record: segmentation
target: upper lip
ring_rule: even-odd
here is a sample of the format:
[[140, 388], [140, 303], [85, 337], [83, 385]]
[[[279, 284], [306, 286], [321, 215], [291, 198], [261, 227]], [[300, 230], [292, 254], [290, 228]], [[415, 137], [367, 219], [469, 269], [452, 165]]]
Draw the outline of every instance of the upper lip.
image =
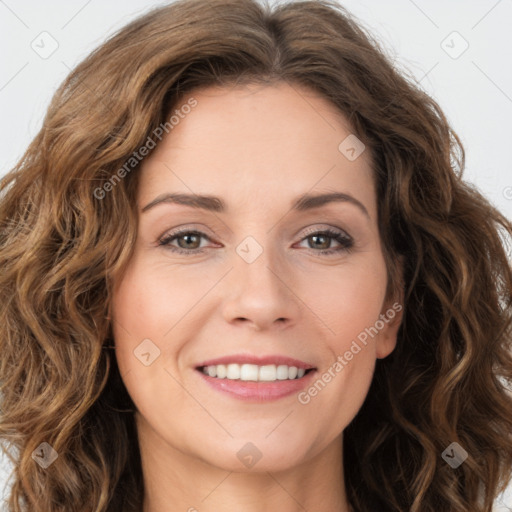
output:
[[274, 365], [281, 365], [294, 366], [298, 368], [309, 369], [313, 369], [316, 367], [309, 363], [297, 359], [282, 355], [271, 355], [259, 356], [247, 354], [235, 354], [214, 359], [206, 360], [195, 367], [200, 368], [206, 366], [210, 366], [233, 363], [238, 364], [252, 364], [260, 366], [276, 364]]

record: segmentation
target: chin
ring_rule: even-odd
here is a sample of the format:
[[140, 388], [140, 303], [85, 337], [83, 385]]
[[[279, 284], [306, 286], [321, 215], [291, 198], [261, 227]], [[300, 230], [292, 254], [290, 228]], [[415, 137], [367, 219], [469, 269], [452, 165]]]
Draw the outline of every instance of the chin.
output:
[[301, 464], [306, 460], [307, 454], [304, 450], [305, 443], [291, 443], [279, 436], [272, 440], [262, 435], [258, 438], [241, 438], [231, 439], [223, 445], [216, 444], [213, 448], [214, 452], [203, 453], [202, 458], [207, 463], [227, 471], [249, 473], [272, 472], [284, 471]]

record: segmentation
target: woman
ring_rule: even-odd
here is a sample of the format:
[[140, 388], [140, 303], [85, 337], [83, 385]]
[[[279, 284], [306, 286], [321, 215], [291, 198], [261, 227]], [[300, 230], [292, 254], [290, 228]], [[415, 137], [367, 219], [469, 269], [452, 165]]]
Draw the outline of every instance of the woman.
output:
[[511, 330], [512, 275], [505, 248], [512, 225], [461, 178], [465, 151], [436, 103], [395, 70], [374, 41], [334, 1], [305, 1], [264, 8], [254, 0], [182, 1], [152, 11], [121, 30], [80, 64], [56, 93], [41, 130], [18, 165], [3, 180], [0, 207], [2, 438], [18, 451], [10, 455], [17, 470], [8, 504], [11, 511], [265, 511], [490, 511], [494, 499], [510, 479], [512, 463]]

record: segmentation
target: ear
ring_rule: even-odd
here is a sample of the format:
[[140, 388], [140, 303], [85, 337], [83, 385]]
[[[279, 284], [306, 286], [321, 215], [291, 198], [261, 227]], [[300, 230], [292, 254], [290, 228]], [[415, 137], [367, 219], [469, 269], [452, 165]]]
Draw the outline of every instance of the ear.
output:
[[376, 340], [376, 354], [377, 358], [382, 359], [386, 357], [395, 349], [397, 341], [397, 334], [403, 318], [404, 307], [403, 300], [404, 295], [403, 264], [403, 258], [399, 258], [397, 262], [399, 274], [399, 283], [397, 283], [395, 293], [385, 301], [381, 312], [379, 320], [384, 324]]

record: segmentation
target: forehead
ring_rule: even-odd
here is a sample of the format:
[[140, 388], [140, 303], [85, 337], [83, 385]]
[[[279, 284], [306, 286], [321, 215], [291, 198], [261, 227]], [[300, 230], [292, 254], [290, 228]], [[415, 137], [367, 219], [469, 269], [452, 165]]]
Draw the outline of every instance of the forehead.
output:
[[286, 201], [308, 191], [343, 191], [357, 194], [370, 211], [376, 207], [370, 153], [366, 148], [354, 161], [349, 160], [339, 147], [353, 132], [347, 120], [330, 102], [303, 86], [280, 83], [270, 86], [209, 87], [193, 91], [174, 107], [173, 112], [193, 97], [196, 102], [195, 106], [180, 115], [178, 121], [147, 158], [143, 161], [139, 193], [140, 203], [148, 202], [161, 192], [176, 192], [219, 195], [238, 205], [273, 204], [277, 201]]

